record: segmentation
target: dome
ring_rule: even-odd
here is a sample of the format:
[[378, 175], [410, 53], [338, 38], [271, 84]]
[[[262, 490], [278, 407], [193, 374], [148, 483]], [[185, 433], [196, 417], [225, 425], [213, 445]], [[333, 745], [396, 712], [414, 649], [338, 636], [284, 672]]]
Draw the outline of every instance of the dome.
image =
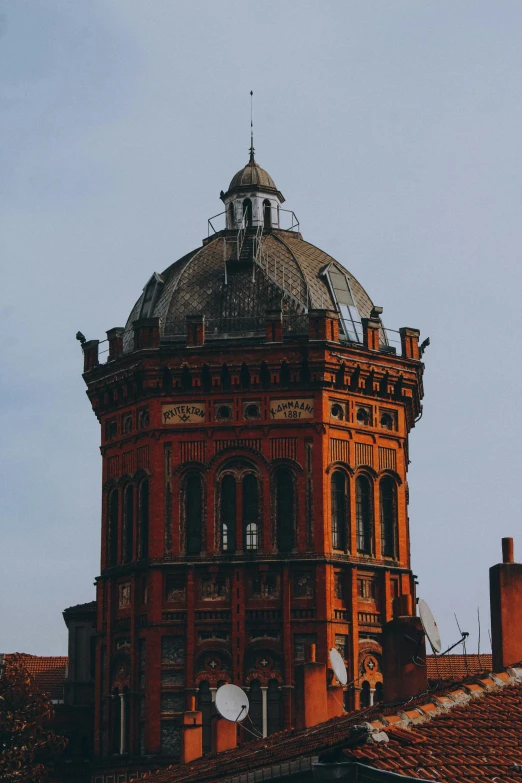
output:
[[[327, 253], [302, 239], [299, 233], [280, 230], [273, 230], [263, 238], [263, 255], [260, 263], [242, 260], [237, 261], [234, 255], [235, 243], [227, 243], [222, 234], [217, 234], [198, 248], [172, 264], [159, 276], [153, 276], [131, 312], [125, 328], [124, 346], [127, 352], [133, 349], [133, 322], [144, 315], [160, 318], [160, 331], [163, 341], [186, 335], [186, 317], [190, 315], [205, 315], [206, 334], [224, 336], [228, 334], [254, 336], [255, 331], [264, 331], [266, 311], [281, 308], [289, 323], [300, 324], [305, 332], [308, 328], [301, 317], [308, 309], [336, 309], [324, 271], [333, 267], [346, 276], [360, 317], [369, 317], [373, 304], [367, 293], [354, 276]], [[148, 287], [154, 283], [155, 287], [152, 294]], [[224, 254], [227, 259], [225, 280]]]
[[255, 162], [252, 156], [246, 166], [236, 173], [232, 179], [229, 186], [229, 192], [241, 188], [258, 187], [265, 190], [277, 191], [277, 187], [269, 174]]

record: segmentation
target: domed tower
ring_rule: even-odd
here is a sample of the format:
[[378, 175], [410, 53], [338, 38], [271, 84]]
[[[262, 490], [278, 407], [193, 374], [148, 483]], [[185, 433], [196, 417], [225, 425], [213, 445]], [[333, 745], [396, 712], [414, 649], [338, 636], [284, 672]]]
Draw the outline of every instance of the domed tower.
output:
[[208, 750], [211, 705], [217, 686], [230, 681], [249, 690], [253, 725], [264, 735], [293, 724], [294, 666], [303, 660], [305, 644], [316, 643], [318, 660], [327, 662], [328, 650], [337, 647], [348, 667], [347, 709], [370, 703], [381, 693], [381, 626], [392, 617], [392, 599], [415, 591], [410, 565], [407, 499], [408, 434], [421, 412], [423, 368], [416, 329], [387, 330], [364, 288], [342, 264], [302, 238], [294, 213], [282, 211], [283, 197], [270, 176], [255, 163], [252, 149], [250, 160], [221, 195], [226, 211], [209, 222], [209, 238], [160, 274], [152, 272], [124, 327], [109, 330], [107, 361], [101, 364], [95, 339], [83, 345], [87, 392], [101, 426], [103, 469], [101, 572], [97, 580], [96, 752], [100, 761], [123, 753], [135, 760], [152, 755], [175, 759], [179, 752], [181, 714], [195, 695], [204, 716], [204, 745]]

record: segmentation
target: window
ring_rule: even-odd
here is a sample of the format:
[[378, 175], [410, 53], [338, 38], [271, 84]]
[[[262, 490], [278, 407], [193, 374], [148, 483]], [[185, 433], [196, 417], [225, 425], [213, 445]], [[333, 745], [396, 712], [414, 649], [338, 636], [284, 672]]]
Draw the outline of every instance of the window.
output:
[[186, 484], [186, 548], [187, 554], [199, 554], [201, 550], [202, 530], [202, 485], [200, 476], [196, 475], [188, 476]]
[[277, 680], [271, 679], [268, 684], [267, 699], [267, 731], [268, 735], [272, 734], [281, 730], [281, 692]]
[[391, 477], [387, 476], [380, 481], [380, 510], [381, 532], [381, 551], [383, 557], [396, 557], [396, 534], [397, 524], [396, 520], [397, 514], [396, 489], [395, 481]]
[[123, 562], [130, 562], [133, 558], [133, 541], [134, 519], [134, 487], [130, 484], [125, 488], [124, 499], [124, 535], [123, 558]]
[[234, 477], [226, 474], [221, 483], [221, 542], [222, 550], [228, 552], [235, 552], [236, 544], [236, 537], [235, 533], [236, 523], [236, 483]]
[[346, 484], [346, 475], [341, 471], [335, 471], [332, 476], [331, 485], [331, 505], [332, 545], [334, 549], [346, 550], [346, 527], [347, 509]]
[[140, 309], [139, 318], [147, 318], [151, 317], [156, 303], [163, 286], [164, 282], [160, 274], [154, 273], [143, 289], [144, 293]]
[[243, 213], [245, 225], [248, 227], [252, 226], [252, 201], [249, 199], [245, 199], [243, 202]]
[[235, 224], [235, 211], [234, 202], [230, 202], [229, 205], [228, 209], [229, 215], [229, 226], [230, 228], [234, 228]]
[[270, 230], [272, 224], [271, 209], [271, 204], [269, 200], [265, 199], [263, 203], [263, 224], [265, 230]]
[[140, 484], [139, 489], [139, 554], [141, 558], [148, 558], [149, 540], [149, 483], [147, 479], [143, 479]]
[[254, 475], [250, 474], [244, 477], [242, 489], [243, 503], [243, 520], [245, 544], [246, 550], [253, 551], [258, 550], [258, 482]]
[[240, 382], [242, 390], [250, 390], [250, 373], [246, 364], [242, 363], [240, 370]]
[[371, 554], [372, 550], [372, 516], [373, 510], [371, 485], [369, 479], [363, 475], [359, 475], [356, 481], [356, 514], [357, 536], [357, 549], [359, 553], [366, 554]]
[[107, 538], [107, 565], [110, 566], [116, 565], [117, 561], [118, 547], [118, 490], [113, 489], [110, 494], [108, 500], [108, 515]]
[[280, 370], [280, 380], [281, 386], [286, 387], [290, 385], [291, 376], [290, 375], [290, 368], [286, 360], [283, 360]]
[[351, 341], [361, 343], [363, 342], [362, 326], [360, 316], [352, 294], [347, 276], [342, 269], [332, 264], [330, 264], [324, 273], [327, 279], [331, 294], [337, 309], [340, 315], [340, 324], [345, 337]]
[[390, 430], [395, 430], [395, 425], [394, 418], [393, 414], [386, 412], [381, 413], [380, 423], [382, 428]]
[[111, 439], [117, 436], [117, 423], [116, 419], [111, 419], [106, 422], [105, 429], [105, 435], [106, 439]]
[[[260, 682], [255, 679], [250, 682], [250, 686], [248, 696], [250, 705], [249, 710], [249, 717], [252, 727], [256, 730], [259, 735], [262, 735], [263, 729], [263, 713], [262, 694]], [[249, 738], [254, 740], [254, 737]]]
[[260, 370], [260, 381], [262, 389], [268, 389], [270, 386], [270, 372], [268, 366], [266, 362], [262, 362]]
[[370, 686], [369, 682], [365, 680], [362, 684], [361, 695], [361, 707], [369, 707], [371, 703], [371, 699]]
[[360, 407], [357, 409], [356, 416], [357, 422], [364, 425], [371, 425], [371, 413], [370, 409], [364, 407]]
[[291, 552], [294, 546], [294, 487], [293, 478], [289, 470], [285, 469], [280, 469], [276, 475], [276, 517], [278, 550], [281, 552]]

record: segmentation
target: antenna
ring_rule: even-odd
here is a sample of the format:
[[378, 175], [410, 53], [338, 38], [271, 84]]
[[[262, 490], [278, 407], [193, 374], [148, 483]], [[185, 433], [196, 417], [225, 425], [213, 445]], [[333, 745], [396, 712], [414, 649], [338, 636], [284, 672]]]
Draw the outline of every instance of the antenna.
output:
[[225, 684], [218, 689], [216, 693], [215, 704], [216, 708], [221, 716], [227, 720], [235, 723], [243, 721], [249, 713], [249, 701], [247, 696], [243, 690], [237, 686], [232, 684]]
[[329, 652], [329, 657], [330, 663], [335, 675], [339, 682], [343, 686], [347, 684], [347, 672], [346, 667], [344, 661], [342, 657], [336, 648], [332, 648]]
[[253, 92], [251, 89], [250, 93], [251, 103], [251, 135], [250, 158], [250, 162], [253, 163], [254, 161], [254, 152], [253, 129]]

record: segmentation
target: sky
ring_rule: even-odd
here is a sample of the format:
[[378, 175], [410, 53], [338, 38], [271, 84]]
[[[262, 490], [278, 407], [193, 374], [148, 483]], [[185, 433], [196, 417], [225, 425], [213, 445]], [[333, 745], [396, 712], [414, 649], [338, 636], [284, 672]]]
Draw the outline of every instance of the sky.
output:
[[459, 638], [455, 618], [470, 635], [467, 651], [477, 651], [479, 608], [482, 651], [489, 647], [488, 568], [501, 559], [501, 536], [515, 537], [515, 555], [522, 559], [520, 496], [521, 388], [522, 99], [521, 2], [470, 0], [333, 0], [286, 2], [143, 0], [0, 0], [0, 471], [0, 651], [46, 655], [67, 653], [63, 608], [94, 599], [93, 580], [99, 572], [101, 481], [100, 430], [85, 393], [77, 331], [101, 340], [109, 327], [122, 326], [148, 278], [202, 243], [208, 218], [221, 210], [219, 193], [248, 159], [250, 110], [249, 93], [253, 89], [256, 159], [271, 174], [300, 221], [303, 236], [342, 262], [365, 286], [389, 328], [416, 327], [432, 341], [426, 352], [424, 415], [411, 434], [409, 471], [412, 568], [419, 581], [419, 596], [428, 601], [438, 621], [444, 647]]

